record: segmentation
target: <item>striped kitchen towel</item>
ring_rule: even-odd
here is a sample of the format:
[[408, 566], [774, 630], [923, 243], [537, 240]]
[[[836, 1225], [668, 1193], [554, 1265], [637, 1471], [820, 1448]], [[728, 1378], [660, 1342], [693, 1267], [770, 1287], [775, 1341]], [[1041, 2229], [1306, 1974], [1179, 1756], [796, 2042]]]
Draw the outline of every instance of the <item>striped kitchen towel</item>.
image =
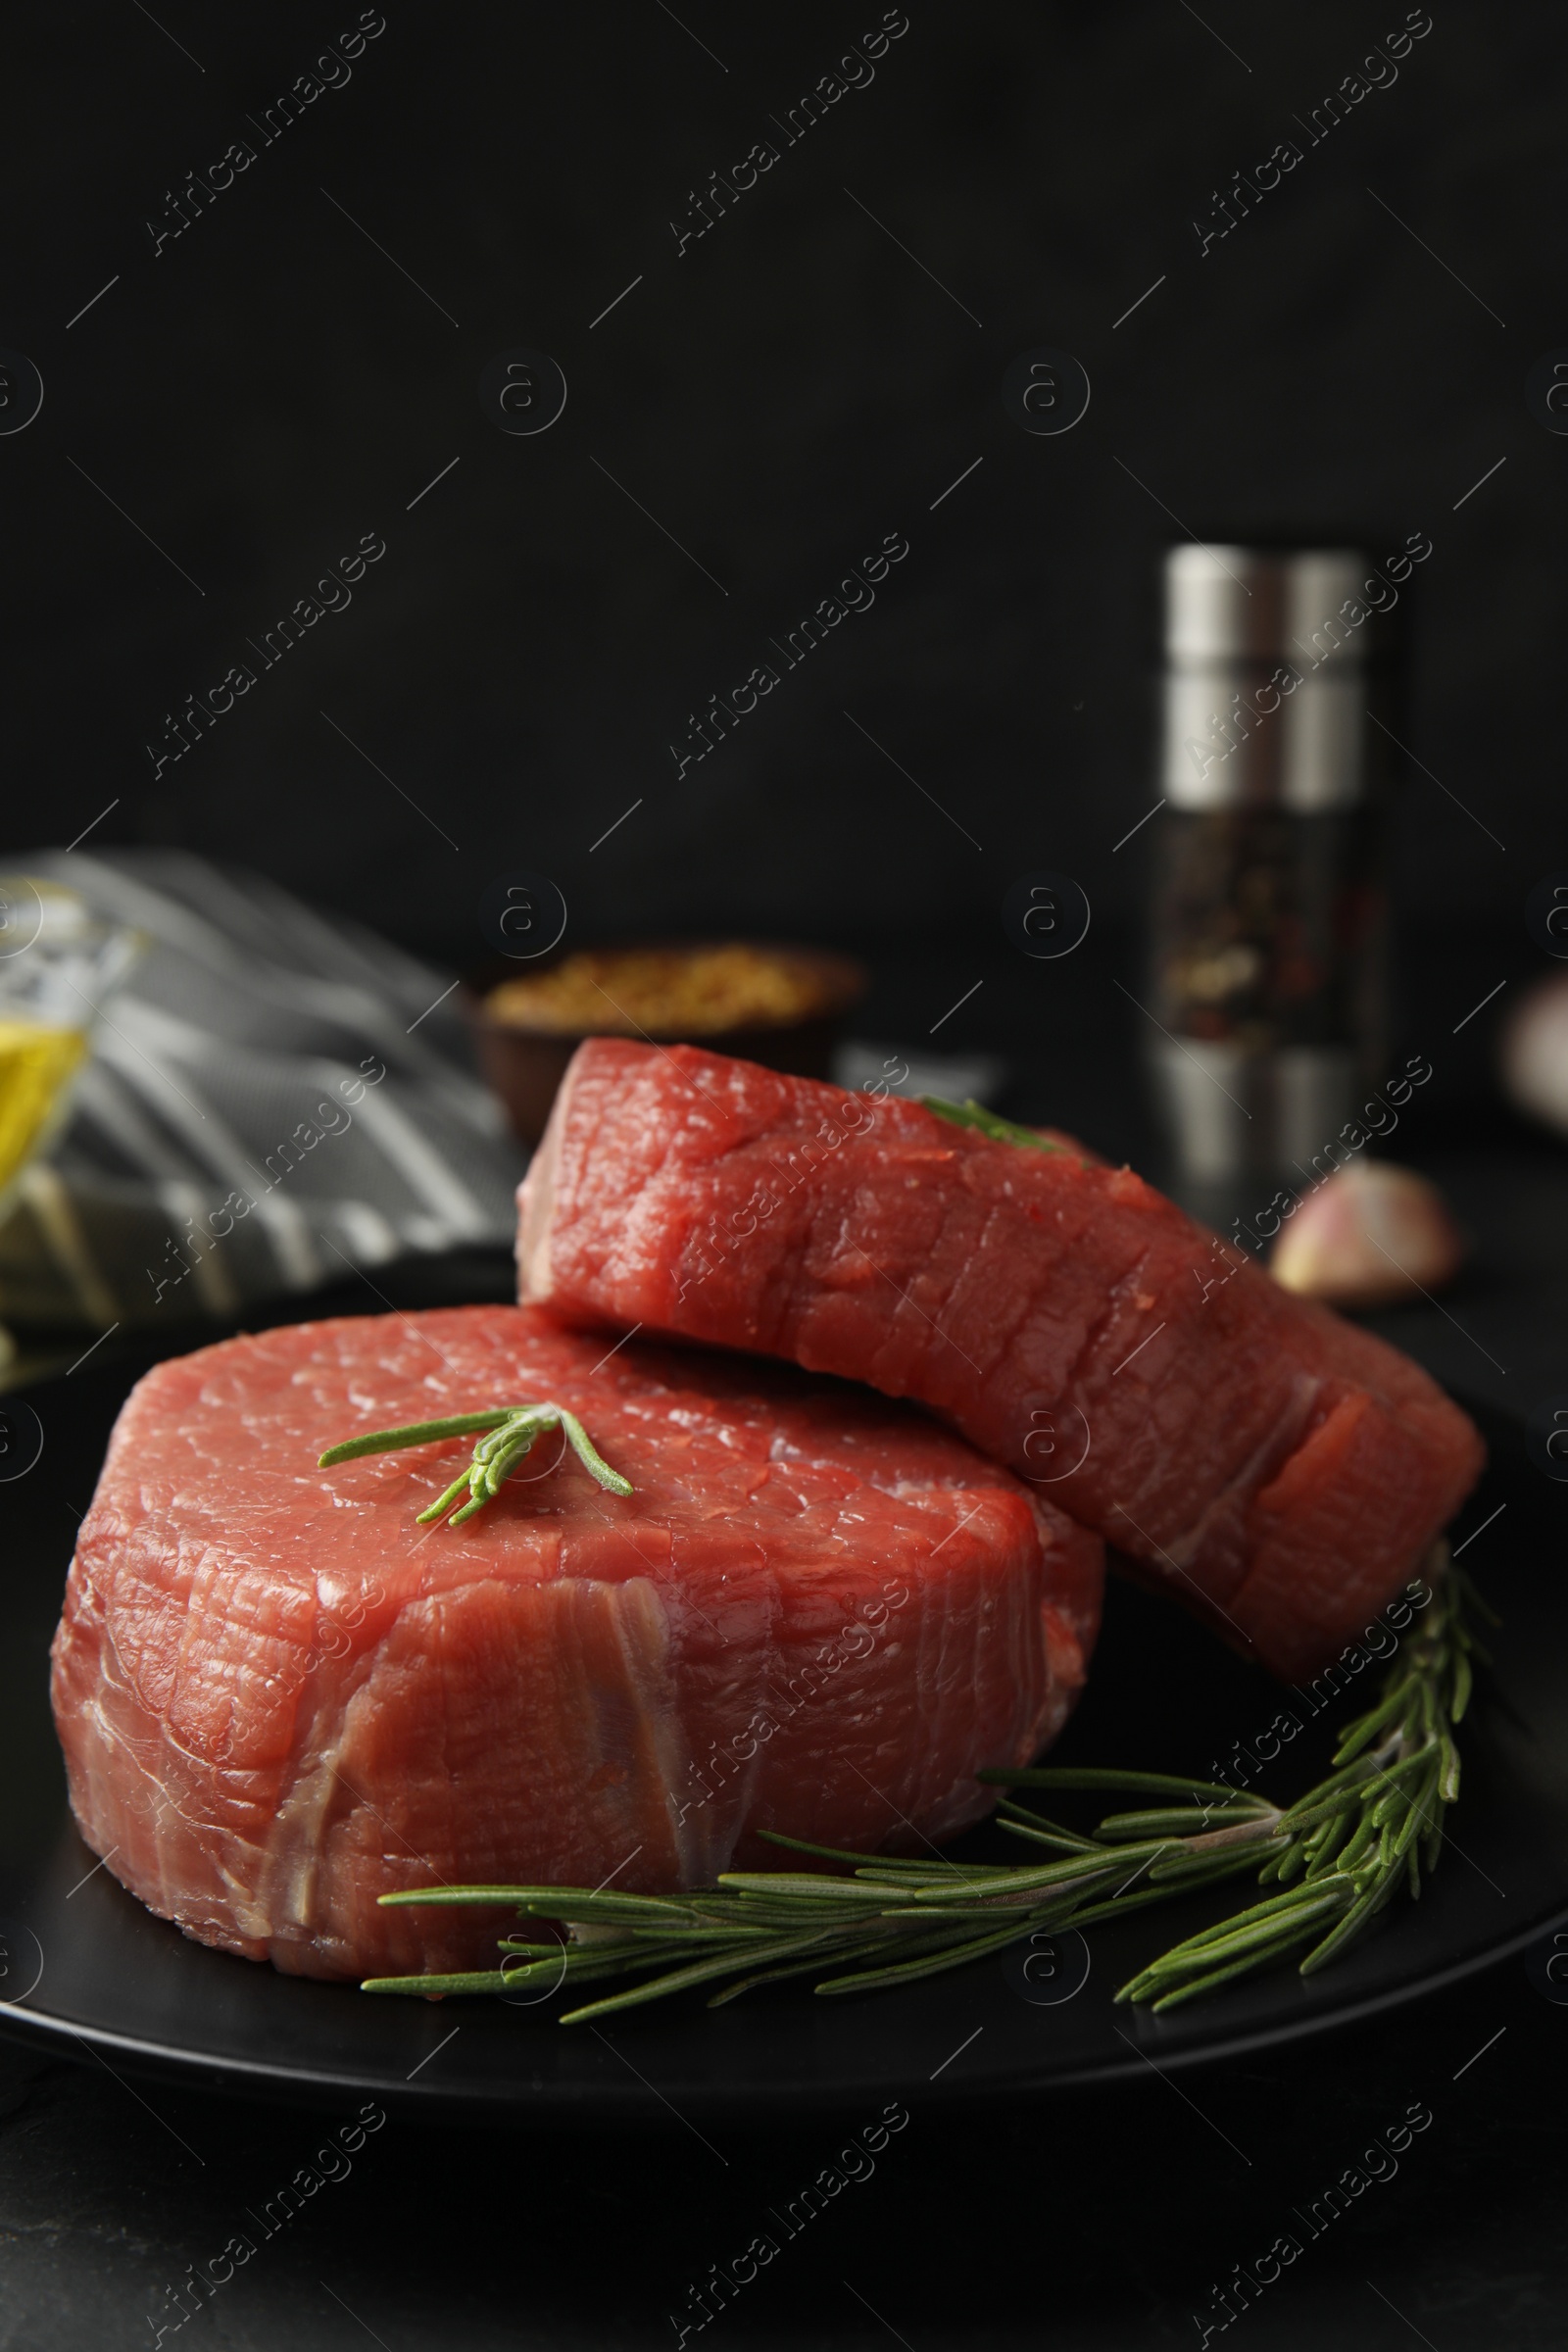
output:
[[58, 1140], [22, 1178], [0, 1229], [0, 1318], [17, 1324], [135, 1327], [189, 1311], [232, 1318], [248, 1302], [311, 1289], [402, 1256], [476, 1245], [510, 1246], [514, 1231], [514, 1188], [525, 1164], [497, 1104], [473, 1074], [453, 980], [366, 930], [312, 908], [264, 878], [176, 852], [118, 850], [8, 856], [6, 869], [73, 889], [98, 916], [136, 928], [145, 941], [140, 957], [107, 1003]]

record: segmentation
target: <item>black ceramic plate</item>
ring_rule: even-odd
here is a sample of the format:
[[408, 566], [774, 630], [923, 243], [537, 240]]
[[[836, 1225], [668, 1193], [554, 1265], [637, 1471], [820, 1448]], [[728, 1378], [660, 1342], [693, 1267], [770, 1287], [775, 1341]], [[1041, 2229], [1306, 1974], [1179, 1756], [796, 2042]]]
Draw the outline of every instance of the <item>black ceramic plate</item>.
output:
[[[554, 2003], [521, 2008], [490, 2000], [402, 2001], [292, 1979], [191, 1943], [125, 1894], [74, 1834], [46, 1701], [46, 1656], [77, 1516], [86, 1506], [111, 1419], [137, 1364], [95, 1373], [91, 1366], [31, 1393], [47, 1441], [37, 1468], [0, 1488], [0, 1916], [5, 1933], [0, 2030], [65, 2052], [94, 2051], [113, 2066], [276, 2096], [366, 2094], [481, 2112], [633, 2119], [671, 2107], [696, 2128], [721, 2114], [921, 2096], [994, 2096], [1192, 2064], [1331, 2027], [1433, 1989], [1525, 1944], [1568, 1911], [1568, 1588], [1559, 1566], [1568, 1491], [1543, 1479], [1505, 1430], [1494, 1427], [1494, 1466], [1456, 1530], [1470, 1567], [1504, 1619], [1493, 1642], [1495, 1665], [1464, 1737], [1465, 1784], [1448, 1852], [1418, 1905], [1402, 1903], [1336, 1967], [1304, 1984], [1288, 1966], [1160, 2019], [1113, 2003], [1114, 1988], [1145, 1959], [1219, 1912], [1211, 1897], [1061, 1940], [1056, 1971], [1026, 1999], [1004, 1955], [897, 1993], [832, 1999], [776, 1987], [710, 2014], [692, 1996], [612, 2018], [604, 2031], [556, 2024]], [[1116, 1584], [1092, 1687], [1057, 1758], [1202, 1774], [1267, 1725], [1280, 1700], [1276, 1688], [1165, 1605]], [[1365, 1702], [1352, 1690], [1290, 1750], [1289, 1794], [1320, 1767], [1337, 1718]], [[1021, 1856], [994, 1828], [973, 1834], [971, 1851]]]

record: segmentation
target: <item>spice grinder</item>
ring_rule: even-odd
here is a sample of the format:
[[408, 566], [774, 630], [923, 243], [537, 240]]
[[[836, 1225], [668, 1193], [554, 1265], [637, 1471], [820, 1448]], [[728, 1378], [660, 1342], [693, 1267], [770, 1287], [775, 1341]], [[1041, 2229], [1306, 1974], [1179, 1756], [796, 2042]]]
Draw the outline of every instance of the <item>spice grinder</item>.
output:
[[1172, 1186], [1194, 1210], [1216, 1221], [1245, 1206], [1249, 1187], [1298, 1182], [1350, 1114], [1358, 1089], [1377, 1059], [1384, 1030], [1386, 897], [1381, 874], [1382, 739], [1368, 714], [1381, 612], [1398, 594], [1357, 550], [1275, 551], [1221, 543], [1173, 548], [1165, 561], [1165, 622], [1152, 941], [1154, 1084], [1170, 1148]]

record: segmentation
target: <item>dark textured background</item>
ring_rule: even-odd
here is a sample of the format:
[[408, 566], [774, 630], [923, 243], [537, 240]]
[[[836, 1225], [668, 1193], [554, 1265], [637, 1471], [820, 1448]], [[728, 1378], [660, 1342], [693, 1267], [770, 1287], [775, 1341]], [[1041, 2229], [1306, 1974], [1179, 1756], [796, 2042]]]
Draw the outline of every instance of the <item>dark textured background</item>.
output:
[[[1006, 881], [1042, 863], [1079, 875], [1103, 921], [1134, 913], [1140, 851], [1110, 848], [1151, 803], [1148, 679], [1157, 553], [1178, 532], [1361, 538], [1377, 556], [1425, 529], [1436, 550], [1411, 586], [1410, 748], [1507, 846], [1417, 775], [1396, 827], [1400, 907], [1449, 931], [1514, 924], [1525, 886], [1565, 854], [1556, 742], [1568, 447], [1531, 420], [1521, 391], [1529, 363], [1567, 338], [1563, 34], [1550, 9], [1447, 0], [1398, 70], [1201, 260], [1193, 226], [1237, 167], [1249, 172], [1407, 13], [1400, 5], [1187, 9], [1177, 0], [1111, 6], [919, 6], [875, 71], [678, 260], [670, 226], [882, 10], [681, 11], [721, 66], [659, 5], [447, 12], [395, 0], [346, 86], [322, 96], [155, 260], [146, 222], [303, 71], [357, 8], [157, 12], [198, 66], [129, 1], [24, 13], [8, 29], [3, 126], [9, 270], [0, 336], [42, 368], [44, 411], [0, 456], [10, 556], [9, 842], [71, 837], [118, 798], [97, 838], [177, 843], [249, 862], [459, 963], [472, 959], [482, 885], [504, 866], [541, 868], [566, 889], [574, 935], [733, 925], [916, 951], [992, 940]], [[711, 758], [677, 784], [667, 743], [890, 530], [912, 547], [868, 612], [852, 618]], [[387, 538], [387, 557], [193, 752], [155, 781], [145, 745], [368, 529]], [[475, 382], [493, 353], [521, 343], [553, 353], [570, 384], [561, 422], [539, 438], [506, 437], [480, 414]], [[1061, 438], [1026, 437], [998, 397], [1007, 362], [1041, 343], [1075, 351], [1094, 383], [1084, 422]], [[847, 708], [983, 847], [971, 844], [844, 719]], [[676, 549], [590, 461], [596, 458], [692, 555]]]

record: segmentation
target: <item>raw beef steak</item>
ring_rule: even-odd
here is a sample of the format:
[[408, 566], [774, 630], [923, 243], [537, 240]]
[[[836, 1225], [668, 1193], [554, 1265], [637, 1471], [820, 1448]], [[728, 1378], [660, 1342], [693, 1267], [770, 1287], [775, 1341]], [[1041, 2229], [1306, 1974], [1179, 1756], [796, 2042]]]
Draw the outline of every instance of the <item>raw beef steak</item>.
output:
[[[707, 1882], [740, 1851], [764, 1868], [783, 1857], [749, 1835], [761, 1827], [868, 1849], [948, 1835], [989, 1807], [976, 1768], [1024, 1761], [1058, 1731], [1081, 1685], [1099, 1618], [1101, 1545], [920, 1413], [781, 1368], [579, 1337], [528, 1308], [474, 1308], [290, 1327], [215, 1346], [154, 1369], [123, 1407], [72, 1568], [54, 1654], [54, 1704], [80, 1830], [125, 1886], [195, 1937], [300, 1974], [331, 1977], [484, 1965], [507, 1922], [500, 1914], [377, 1909], [382, 1891], [442, 1883], [553, 1882], [660, 1890]], [[633, 1496], [608, 1494], [552, 1436], [469, 1523], [419, 1528], [415, 1519], [469, 1458], [471, 1436], [317, 1469], [318, 1454], [353, 1435], [492, 1406], [549, 1399], [575, 1410]]]
[[521, 1294], [563, 1314], [781, 1355], [935, 1407], [995, 1460], [1009, 1463], [1248, 1653], [1288, 1679], [1311, 1674], [1358, 1633], [1412, 1573], [1478, 1475], [1484, 1454], [1474, 1426], [1416, 1365], [1370, 1335], [1283, 1291], [1242, 1251], [1228, 1249], [1136, 1176], [1077, 1154], [991, 1140], [899, 1098], [879, 1102], [709, 1053], [595, 1039], [574, 1056], [519, 1200]]

